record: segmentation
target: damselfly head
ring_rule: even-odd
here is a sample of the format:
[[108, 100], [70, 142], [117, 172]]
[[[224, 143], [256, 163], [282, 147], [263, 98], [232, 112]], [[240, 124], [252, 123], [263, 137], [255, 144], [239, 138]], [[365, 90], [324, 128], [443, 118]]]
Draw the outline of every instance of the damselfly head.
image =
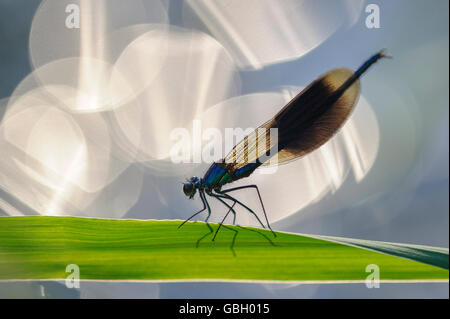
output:
[[194, 196], [196, 192], [196, 188], [194, 184], [195, 181], [193, 181], [194, 178], [191, 179], [191, 180], [186, 183], [183, 183], [183, 191], [185, 195], [189, 197], [189, 199], [192, 199]]

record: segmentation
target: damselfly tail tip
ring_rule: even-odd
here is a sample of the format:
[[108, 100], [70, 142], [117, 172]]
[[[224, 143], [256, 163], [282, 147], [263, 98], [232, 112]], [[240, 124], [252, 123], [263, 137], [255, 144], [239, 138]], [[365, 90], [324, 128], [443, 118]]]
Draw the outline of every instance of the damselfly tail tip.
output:
[[379, 51], [379, 54], [380, 58], [386, 58], [391, 59], [394, 58], [390, 55], [386, 54], [387, 49], [385, 48], [383, 48], [383, 49]]
[[[386, 49], [383, 49], [378, 52], [372, 56], [362, 65], [355, 71], [355, 76], [349, 79], [350, 83], [352, 83], [356, 77], [357, 78], [358, 78], [369, 69], [369, 67], [378, 61], [383, 58], [392, 58], [392, 56], [386, 54]], [[343, 87], [347, 87], [344, 83]]]

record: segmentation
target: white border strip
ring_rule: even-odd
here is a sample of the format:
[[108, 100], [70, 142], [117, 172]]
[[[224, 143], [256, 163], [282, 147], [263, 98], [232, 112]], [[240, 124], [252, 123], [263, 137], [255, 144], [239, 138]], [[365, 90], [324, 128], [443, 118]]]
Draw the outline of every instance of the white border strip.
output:
[[[288, 280], [255, 280], [233, 279], [176, 279], [154, 280], [122, 280], [106, 279], [102, 280], [92, 279], [80, 279], [80, 282], [93, 282], [136, 283], [161, 283], [206, 282], [231, 283], [243, 283], [266, 284], [341, 284], [362, 283], [366, 283], [366, 280], [309, 280], [302, 281]], [[409, 279], [401, 280], [384, 280], [380, 279], [380, 283], [449, 283], [449, 279], [431, 279], [407, 280]], [[5, 280], [0, 280], [0, 283], [11, 282], [42, 282], [46, 281], [59, 282], [64, 282], [66, 279], [7, 279]]]

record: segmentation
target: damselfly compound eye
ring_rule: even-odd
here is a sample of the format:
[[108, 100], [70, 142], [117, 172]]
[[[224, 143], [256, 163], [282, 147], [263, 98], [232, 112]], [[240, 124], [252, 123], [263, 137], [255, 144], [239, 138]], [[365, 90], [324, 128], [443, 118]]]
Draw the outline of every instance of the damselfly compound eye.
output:
[[191, 183], [187, 183], [183, 184], [183, 191], [185, 195], [191, 198], [192, 198], [195, 193], [195, 188], [193, 184]]

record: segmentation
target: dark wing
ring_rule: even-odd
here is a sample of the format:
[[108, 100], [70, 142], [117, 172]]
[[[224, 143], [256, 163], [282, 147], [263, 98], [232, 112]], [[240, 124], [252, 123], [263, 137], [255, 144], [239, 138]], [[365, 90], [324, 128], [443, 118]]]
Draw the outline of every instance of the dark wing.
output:
[[[345, 68], [340, 68], [331, 71], [318, 78], [296, 96], [271, 119], [262, 125], [236, 145], [225, 158], [224, 163], [233, 164], [233, 168], [239, 169], [251, 162], [260, 161], [265, 165], [280, 164], [288, 162], [305, 155], [321, 146], [331, 138], [339, 129], [349, 116], [358, 99], [360, 90], [360, 84], [358, 79], [342, 93], [337, 94], [338, 89], [354, 74], [352, 70]], [[278, 128], [277, 138], [268, 138], [275, 135], [270, 133], [270, 128]], [[278, 156], [272, 158], [269, 162], [266, 154], [270, 150], [272, 156], [278, 151]]]
[[229, 154], [225, 157], [224, 162], [228, 164], [233, 164], [233, 169], [239, 169], [243, 167], [249, 163], [254, 163], [259, 158], [266, 153], [269, 149], [275, 145], [273, 138], [270, 138], [270, 128], [274, 127], [273, 119], [258, 127], [257, 129], [247, 136], [232, 149]]

